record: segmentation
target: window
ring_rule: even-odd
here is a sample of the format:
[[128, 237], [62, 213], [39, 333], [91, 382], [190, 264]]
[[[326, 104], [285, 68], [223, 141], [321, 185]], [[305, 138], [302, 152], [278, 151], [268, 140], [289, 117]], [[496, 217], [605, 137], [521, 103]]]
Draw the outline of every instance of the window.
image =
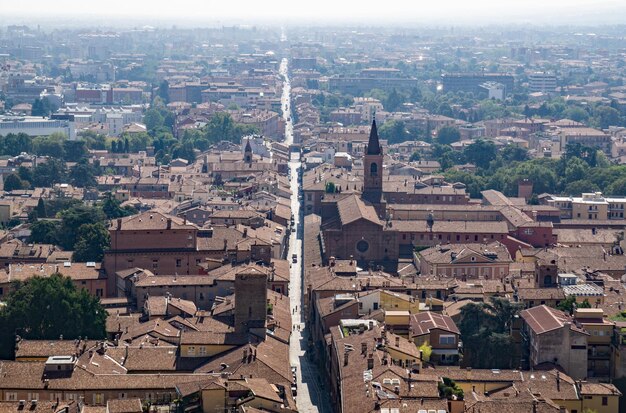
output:
[[378, 302], [374, 302], [373, 304], [373, 308], [374, 310], [378, 310], [379, 306], [379, 303]]
[[441, 335], [439, 338], [439, 344], [444, 345], [451, 345], [455, 344], [455, 336], [453, 335]]
[[370, 167], [370, 176], [374, 177], [378, 175], [378, 167], [376, 163], [372, 163]]
[[357, 242], [356, 247], [356, 248], [359, 252], [364, 253], [369, 250], [369, 245], [366, 240], [361, 240]]
[[187, 355], [190, 356], [194, 356], [195, 354], [195, 346], [188, 346]]
[[127, 393], [122, 392], [118, 394], [118, 398], [121, 399], [126, 399], [127, 397]]
[[182, 265], [182, 260], [178, 258], [176, 260], [176, 267], [181, 267]]
[[200, 346], [199, 349], [199, 355], [202, 356], [206, 356], [207, 352], [207, 350], [205, 346]]
[[17, 401], [17, 393], [15, 392], [6, 392], [5, 395], [5, 400], [8, 401]]
[[158, 269], [158, 266], [159, 260], [157, 259], [153, 259], [152, 266], [152, 267], [156, 269], [157, 267]]
[[99, 288], [101, 289], [96, 289], [96, 296], [99, 297], [103, 297], [103, 289]]
[[608, 404], [608, 397], [604, 396], [603, 398], [602, 396], [602, 406], [607, 406]]

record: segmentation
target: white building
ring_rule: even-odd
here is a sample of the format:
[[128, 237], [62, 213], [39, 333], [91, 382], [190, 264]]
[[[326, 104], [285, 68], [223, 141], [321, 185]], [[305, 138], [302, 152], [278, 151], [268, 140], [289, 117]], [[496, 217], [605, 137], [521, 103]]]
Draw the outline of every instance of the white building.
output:
[[63, 133], [71, 140], [76, 140], [75, 126], [73, 121], [66, 120], [50, 119], [44, 117], [30, 116], [17, 117], [13, 116], [4, 116], [0, 118], [0, 136], [5, 136], [10, 133], [16, 134], [23, 133], [33, 137], [40, 136], [48, 136], [54, 133]]
[[544, 72], [536, 72], [529, 75], [529, 89], [530, 93], [540, 92], [547, 93], [554, 93], [557, 87], [556, 75]]
[[504, 100], [506, 93], [505, 87], [503, 84], [496, 82], [486, 82], [482, 84], [479, 87], [487, 93], [487, 98], [489, 99]]

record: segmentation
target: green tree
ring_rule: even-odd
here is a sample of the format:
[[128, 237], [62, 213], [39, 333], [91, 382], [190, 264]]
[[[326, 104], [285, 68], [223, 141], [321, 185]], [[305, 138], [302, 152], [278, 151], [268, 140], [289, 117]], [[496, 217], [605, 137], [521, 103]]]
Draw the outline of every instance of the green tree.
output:
[[383, 101], [383, 105], [385, 109], [389, 112], [394, 112], [398, 110], [402, 105], [405, 101], [405, 97], [399, 94], [397, 90], [394, 87], [388, 95]]
[[160, 84], [158, 90], [158, 95], [165, 103], [169, 103], [170, 99], [169, 94], [169, 84], [167, 80], [163, 80]]
[[524, 148], [514, 145], [506, 145], [500, 152], [501, 158], [502, 156], [503, 161], [508, 162], [520, 162], [528, 160], [528, 151]]
[[384, 123], [379, 129], [379, 134], [382, 139], [386, 139], [391, 144], [396, 143], [400, 143], [409, 140], [410, 138], [404, 122], [399, 120], [391, 120]]
[[38, 203], [35, 209], [36, 215], [40, 218], [46, 218], [47, 216], [47, 209], [44, 201], [43, 198], [39, 198]]
[[85, 158], [82, 161], [72, 166], [68, 175], [69, 181], [72, 185], [82, 188], [97, 187], [97, 182], [96, 177], [98, 174], [97, 168], [93, 165], [89, 163]]
[[135, 214], [137, 212], [134, 208], [130, 207], [121, 208], [121, 202], [114, 197], [111, 193], [107, 193], [103, 199], [101, 207], [107, 219], [112, 219], [119, 218]]
[[460, 140], [460, 133], [457, 127], [450, 126], [445, 126], [438, 130], [437, 137], [438, 143], [443, 144], [450, 144], [456, 142]]
[[612, 196], [626, 196], [626, 177], [622, 178], [620, 178], [616, 180], [608, 186], [608, 188], [607, 193], [611, 195]]
[[24, 152], [25, 153], [31, 152], [32, 148], [32, 138], [24, 133], [12, 134], [14, 133], [9, 133], [2, 139], [1, 143], [2, 149], [2, 153], [6, 155], [15, 156], [19, 155]]
[[164, 118], [160, 112], [156, 109], [152, 108], [147, 110], [144, 116], [144, 122], [148, 131], [153, 131], [160, 127], [164, 126]]
[[63, 143], [65, 139], [65, 135], [61, 134], [53, 134], [48, 137], [42, 136], [34, 138], [32, 142], [33, 150], [37, 155], [44, 156], [48, 156], [59, 159], [65, 159], [65, 152], [64, 148]]
[[481, 168], [486, 169], [488, 168], [490, 162], [496, 159], [497, 153], [497, 148], [493, 142], [481, 139], [478, 139], [473, 143], [465, 147], [463, 151], [465, 158], [468, 162], [472, 163]]
[[574, 308], [575, 303], [576, 305], [576, 297], [572, 295], [570, 295], [564, 300], [563, 300], [557, 305], [557, 309], [561, 310], [561, 311], [569, 313], [570, 315], [573, 314]]
[[464, 362], [468, 366], [479, 368], [511, 368], [516, 361], [509, 350], [514, 344], [509, 331], [514, 318], [522, 308], [518, 305], [505, 299], [493, 297], [490, 303], [470, 303], [462, 307], [458, 325], [464, 345]]
[[110, 245], [110, 239], [108, 230], [103, 223], [99, 222], [94, 224], [84, 224], [80, 226], [78, 231], [77, 242], [75, 242], [73, 260], [81, 262], [86, 262], [91, 261], [98, 262], [102, 260], [104, 256], [104, 252]]
[[80, 205], [65, 210], [60, 213], [61, 223], [58, 233], [59, 244], [66, 250], [73, 250], [78, 239], [79, 228], [83, 225], [100, 223], [104, 221], [104, 213], [98, 208], [97, 208]]
[[329, 181], [329, 182], [326, 183], [325, 188], [325, 192], [328, 193], [335, 193], [337, 189], [334, 183]]
[[18, 169], [18, 174], [21, 179], [26, 182], [30, 187], [30, 185], [33, 180], [32, 169], [22, 166], [21, 165]]
[[464, 393], [462, 389], [451, 379], [446, 377], [442, 377], [442, 382], [438, 383], [438, 387], [440, 398], [444, 398], [450, 400], [454, 399], [459, 400], [464, 400]]
[[607, 106], [599, 106], [593, 111], [594, 120], [594, 124], [598, 127], [602, 129], [606, 129], [610, 126], [618, 126], [621, 124], [620, 119], [620, 115], [619, 111], [611, 107]]
[[568, 159], [566, 164], [565, 171], [565, 179], [567, 183], [571, 182], [581, 180], [587, 176], [589, 168], [588, 164], [579, 158], [573, 157]]
[[585, 110], [579, 107], [571, 107], [566, 110], [564, 114], [566, 118], [570, 119], [577, 122], [581, 122], [583, 123], [588, 121], [589, 115]]
[[63, 161], [56, 159], [49, 159], [44, 163], [38, 164], [33, 173], [33, 185], [40, 187], [50, 187], [57, 183], [62, 183], [66, 178], [66, 166]]
[[58, 225], [55, 221], [43, 220], [39, 219], [31, 225], [30, 230], [31, 230], [31, 234], [29, 238], [29, 243], [56, 244], [57, 242], [57, 237]]
[[429, 362], [432, 354], [432, 346], [430, 346], [428, 342], [424, 342], [418, 349], [421, 355], [423, 361], [428, 362]]
[[81, 140], [66, 140], [63, 142], [63, 146], [65, 154], [65, 159], [70, 162], [78, 162], [84, 159], [88, 155], [86, 143]]
[[51, 103], [47, 97], [41, 99], [38, 98], [33, 102], [31, 112], [32, 116], [40, 116], [47, 117], [49, 116], [58, 109], [56, 106]]
[[591, 192], [600, 191], [600, 187], [596, 184], [586, 179], [582, 179], [567, 183], [567, 184], [562, 192], [566, 195], [575, 196], [580, 196], [580, 194], [587, 192]]
[[411, 162], [419, 161], [421, 158], [421, 156], [419, 152], [418, 151], [414, 151], [411, 155], [409, 159], [410, 163]]
[[23, 283], [14, 284], [15, 290], [8, 294], [6, 305], [0, 307], [0, 338], [0, 358], [9, 359], [14, 358], [15, 334], [23, 338], [37, 340], [46, 340], [57, 339], [62, 335], [64, 339], [72, 340], [80, 337], [94, 339], [102, 339], [106, 337], [106, 331], [105, 327], [107, 314], [97, 298], [90, 295], [86, 289], [77, 290], [72, 280], [59, 274], [54, 274], [49, 277], [32, 276]]
[[13, 173], [4, 178], [4, 190], [7, 191], [19, 190], [24, 188], [24, 183], [17, 174]]

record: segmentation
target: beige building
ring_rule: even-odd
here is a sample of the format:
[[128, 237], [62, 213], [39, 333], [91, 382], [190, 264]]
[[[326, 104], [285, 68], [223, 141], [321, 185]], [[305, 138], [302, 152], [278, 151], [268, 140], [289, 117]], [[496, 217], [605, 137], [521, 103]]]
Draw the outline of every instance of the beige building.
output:
[[552, 363], [560, 365], [566, 373], [576, 379], [581, 379], [587, 377], [588, 358], [587, 354], [589, 333], [577, 325], [572, 318], [563, 312], [544, 305], [523, 310], [520, 314], [524, 322], [523, 333], [524, 345], [528, 345], [528, 356], [529, 368], [545, 363]]
[[432, 275], [464, 279], [471, 278], [500, 279], [509, 274], [509, 267], [512, 262], [511, 257], [506, 247], [497, 241], [490, 244], [451, 244], [432, 247], [420, 252], [420, 269], [422, 275]]
[[548, 205], [554, 206], [560, 210], [562, 219], [593, 220], [624, 219], [624, 207], [626, 203], [626, 197], [606, 197], [600, 192], [593, 192], [591, 193], [583, 193], [581, 197], [555, 196], [549, 196], [543, 201]]

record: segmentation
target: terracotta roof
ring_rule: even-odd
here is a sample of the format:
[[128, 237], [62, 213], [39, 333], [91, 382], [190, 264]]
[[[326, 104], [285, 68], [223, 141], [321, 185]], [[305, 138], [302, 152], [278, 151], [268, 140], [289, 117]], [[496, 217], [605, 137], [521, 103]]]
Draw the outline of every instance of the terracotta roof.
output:
[[138, 398], [134, 398], [132, 399], [112, 399], [107, 401], [107, 407], [108, 413], [142, 413], [143, 410], [141, 400]]
[[337, 207], [340, 219], [342, 224], [345, 225], [349, 224], [360, 219], [364, 219], [381, 226], [382, 224], [373, 206], [367, 205], [361, 200], [359, 196], [353, 194], [344, 198], [337, 202]]
[[540, 305], [529, 309], [523, 310], [520, 314], [525, 321], [535, 334], [541, 334], [562, 328], [568, 324], [572, 330], [588, 335], [588, 333], [581, 328], [577, 327], [573, 321], [572, 317], [561, 311], [544, 305]]
[[605, 383], [596, 383], [582, 382], [580, 386], [580, 395], [598, 395], [605, 396], [610, 395], [621, 396], [622, 394], [613, 384]]
[[420, 336], [426, 334], [430, 334], [430, 329], [439, 329], [456, 334], [461, 334], [451, 317], [437, 313], [426, 311], [411, 315], [410, 322], [410, 327], [413, 336]]
[[[166, 214], [156, 210], [152, 210], [120, 219], [122, 223], [121, 230], [166, 230], [168, 221], [171, 220], [171, 229], [184, 229], [189, 230], [198, 228], [190, 222], [184, 223], [184, 219], [174, 216]], [[114, 231], [117, 227], [117, 221], [112, 219], [109, 229]]]

